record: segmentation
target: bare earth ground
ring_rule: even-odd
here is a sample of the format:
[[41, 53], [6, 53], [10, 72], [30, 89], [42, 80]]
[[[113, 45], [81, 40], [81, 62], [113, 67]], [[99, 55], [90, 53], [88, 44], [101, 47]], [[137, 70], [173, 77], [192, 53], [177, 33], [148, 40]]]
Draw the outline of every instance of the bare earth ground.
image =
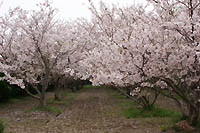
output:
[[123, 109], [123, 106], [119, 106], [121, 101], [117, 100], [110, 95], [107, 90], [102, 88], [103, 89], [85, 89], [77, 93], [80, 93], [68, 104], [61, 106], [65, 110], [59, 115], [41, 111], [31, 112], [24, 111], [37, 105], [37, 101], [31, 98], [27, 98], [24, 100], [19, 101], [13, 104], [0, 105], [0, 117], [5, 121], [6, 125], [5, 133], [160, 133], [160, 126], [167, 124], [170, 118], [149, 118], [131, 119], [127, 119], [118, 113]]

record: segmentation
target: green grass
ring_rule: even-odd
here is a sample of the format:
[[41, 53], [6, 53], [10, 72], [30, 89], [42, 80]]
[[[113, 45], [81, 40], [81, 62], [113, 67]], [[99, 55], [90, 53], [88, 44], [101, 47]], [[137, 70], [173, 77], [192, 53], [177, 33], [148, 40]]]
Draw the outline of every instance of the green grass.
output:
[[31, 109], [24, 111], [26, 112], [30, 112], [41, 111], [53, 113], [58, 114], [62, 113], [64, 111], [62, 109], [55, 106], [51, 106], [41, 107], [37, 106], [39, 107], [34, 107]]
[[161, 125], [160, 128], [162, 132], [165, 132], [170, 129], [173, 129], [174, 125], [173, 123], [170, 123], [166, 125]]
[[84, 89], [93, 88], [95, 86], [91, 85], [84, 85], [83, 87]]
[[175, 111], [171, 109], [164, 109], [156, 107], [155, 107], [151, 110], [145, 110], [142, 108], [129, 108], [125, 109], [122, 111], [122, 115], [126, 117], [127, 118], [138, 118], [153, 117], [170, 117], [174, 118], [175, 117], [180, 117], [181, 115], [180, 113]]
[[83, 89], [96, 88], [103, 88], [110, 89], [112, 87], [108, 85], [93, 86], [94, 85], [85, 85], [84, 84]]
[[125, 100], [127, 101], [122, 101], [120, 104], [120, 106], [129, 107], [130, 106], [137, 105], [137, 103], [133, 101], [129, 100]]
[[9, 104], [14, 104], [28, 99], [30, 97], [19, 97], [17, 98], [10, 98], [8, 101], [4, 102], [0, 102], [0, 106], [7, 106]]
[[[180, 121], [184, 120], [188, 120], [189, 118], [185, 116], [179, 115], [181, 116], [174, 116], [172, 119], [172, 121], [174, 124]], [[197, 122], [197, 123], [194, 127], [199, 130], [200, 130], [200, 118]], [[176, 129], [176, 126], [172, 126], [175, 127]]]
[[63, 99], [59, 100], [56, 100], [53, 98], [47, 100], [47, 105], [49, 106], [43, 107], [33, 107], [32, 109], [24, 111], [27, 112], [42, 111], [48, 112], [52, 113], [59, 114], [63, 112], [63, 106], [59, 106], [62, 105], [66, 105], [70, 103], [79, 93], [75, 92], [64, 91], [62, 94]]
[[179, 132], [182, 133], [195, 133], [193, 132], [197, 133], [200, 129], [200, 119], [198, 122], [196, 126], [194, 126], [195, 130], [196, 131], [186, 131], [182, 129], [178, 126], [177, 127], [176, 123], [183, 120], [187, 120], [188, 118], [181, 115], [174, 115], [176, 116], [172, 117], [171, 122], [167, 125], [162, 125], [161, 128], [162, 131], [165, 132], [168, 130], [172, 129], [179, 133]]
[[63, 92], [62, 96], [64, 97], [71, 98], [75, 98], [76, 95], [77, 97], [78, 93], [79, 92], [72, 92], [66, 91], [64, 92]]
[[8, 103], [10, 103], [14, 104], [27, 99], [27, 97], [21, 97], [17, 98], [12, 98], [8, 100]]
[[123, 99], [127, 99], [127, 97], [123, 95], [119, 94], [114, 94], [112, 95], [115, 99], [119, 99], [119, 100]]
[[118, 100], [127, 99], [127, 97], [121, 94], [119, 91], [115, 90], [110, 87], [108, 87], [107, 91], [109, 95], [113, 97], [114, 99]]
[[23, 102], [23, 101], [28, 99], [28, 97], [22, 97], [18, 98], [10, 98], [8, 101], [4, 102], [0, 102], [0, 108], [7, 108], [8, 105], [15, 104], [22, 102]]
[[62, 97], [61, 100], [56, 100], [53, 98], [47, 100], [47, 104], [51, 104], [62, 105], [66, 105], [70, 103], [70, 101], [71, 101], [79, 94], [77, 92], [65, 91], [62, 93]]
[[61, 100], [49, 99], [48, 101], [47, 99], [47, 104], [55, 104], [62, 105], [66, 105], [70, 102], [66, 100]]
[[98, 86], [88, 85], [84, 85], [83, 87], [84, 89], [95, 88], [102, 88], [102, 86]]
[[126, 97], [128, 96], [123, 95], [118, 91], [111, 88], [108, 88], [107, 91], [110, 96], [116, 100], [119, 105], [119, 106], [126, 107], [132, 107], [138, 104], [137, 103], [137, 102], [134, 101], [128, 98]]
[[5, 126], [4, 128], [4, 124], [2, 120], [0, 118], [0, 133], [3, 133]]

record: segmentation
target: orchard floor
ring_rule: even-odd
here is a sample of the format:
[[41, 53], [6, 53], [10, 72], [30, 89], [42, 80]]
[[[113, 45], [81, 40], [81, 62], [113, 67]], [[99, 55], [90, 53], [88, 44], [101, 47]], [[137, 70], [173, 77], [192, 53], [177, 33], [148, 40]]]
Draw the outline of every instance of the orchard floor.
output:
[[[84, 89], [78, 92], [74, 99], [67, 104], [59, 105], [63, 110], [63, 113], [58, 114], [39, 111], [32, 112], [26, 111], [37, 105], [37, 101], [31, 98], [26, 98], [22, 100], [16, 101], [12, 103], [4, 105], [0, 105], [0, 116], [4, 121], [6, 126], [5, 133], [161, 133], [161, 127], [169, 122], [171, 118], [146, 118], [128, 119], [124, 117], [120, 114], [121, 110], [125, 107], [121, 106], [120, 105], [121, 100], [117, 100], [110, 94], [113, 93], [105, 89], [95, 88], [89, 89]], [[48, 93], [48, 98], [53, 98], [53, 93]], [[165, 103], [160, 103], [165, 106], [168, 106], [167, 102]], [[171, 131], [170, 133], [175, 133]]]

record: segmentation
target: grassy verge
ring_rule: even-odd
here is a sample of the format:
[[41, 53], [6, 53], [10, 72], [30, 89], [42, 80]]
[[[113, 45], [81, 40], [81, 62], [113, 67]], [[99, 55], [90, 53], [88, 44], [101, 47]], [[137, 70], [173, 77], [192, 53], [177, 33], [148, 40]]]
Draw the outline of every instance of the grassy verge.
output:
[[115, 100], [119, 106], [121, 106], [125, 108], [130, 107], [136, 107], [137, 105], [137, 103], [135, 101], [131, 100], [125, 96], [120, 93], [119, 91], [115, 90], [110, 87], [110, 88], [107, 89], [108, 94], [114, 99], [115, 99]]
[[62, 94], [61, 98], [62, 96], [61, 100], [56, 100], [53, 98], [47, 100], [47, 104], [52, 105], [66, 105], [73, 101], [75, 98], [76, 96], [77, 98], [77, 94], [78, 96], [80, 91], [73, 92], [69, 91], [64, 91], [63, 90]]
[[147, 110], [138, 107], [137, 103], [129, 99], [125, 96], [120, 94], [120, 92], [110, 89], [109, 88], [109, 92], [112, 97], [117, 100], [119, 105], [124, 107], [124, 109], [122, 111], [122, 115], [126, 117], [127, 118], [137, 118], [154, 117], [169, 117], [174, 118], [174, 121], [179, 119], [181, 117], [181, 113], [178, 112], [172, 109], [165, 109], [157, 107], [156, 106], [151, 109], [153, 110]]
[[48, 99], [47, 100], [47, 106], [45, 107], [39, 107], [37, 106], [25, 111], [26, 112], [31, 112], [40, 111], [49, 112], [57, 115], [58, 114], [59, 114], [63, 112], [66, 105], [67, 105], [74, 100], [77, 95], [79, 95], [79, 91], [73, 92], [66, 90], [68, 91], [63, 91], [62, 94], [62, 99], [60, 100], [55, 100], [54, 97], [52, 97]]
[[25, 112], [29, 112], [42, 111], [48, 112], [56, 114], [59, 114], [63, 112], [64, 111], [60, 108], [55, 106], [48, 106], [44, 107], [34, 107], [30, 109], [25, 111]]
[[177, 118], [181, 116], [182, 115], [178, 112], [174, 110], [170, 109], [164, 109], [156, 107], [155, 107], [153, 108], [151, 109], [153, 110], [145, 110], [142, 108], [128, 108], [124, 110], [123, 110], [122, 114], [127, 118], [138, 118], [153, 117], [166, 117]]
[[113, 97], [113, 98], [120, 107], [118, 111], [118, 114], [128, 119], [131, 118], [145, 125], [146, 127], [145, 123], [150, 123], [148, 122], [152, 123], [148, 125], [149, 126], [160, 128], [162, 131], [166, 131], [174, 128], [175, 123], [181, 120], [185, 120], [184, 119], [179, 111], [178, 113], [176, 110], [168, 108], [160, 108], [156, 106], [153, 107], [152, 110], [144, 110], [143, 108], [139, 108], [139, 107], [136, 102], [133, 101], [126, 97], [116, 90], [116, 91], [112, 89], [108, 89], [108, 91], [109, 95]]

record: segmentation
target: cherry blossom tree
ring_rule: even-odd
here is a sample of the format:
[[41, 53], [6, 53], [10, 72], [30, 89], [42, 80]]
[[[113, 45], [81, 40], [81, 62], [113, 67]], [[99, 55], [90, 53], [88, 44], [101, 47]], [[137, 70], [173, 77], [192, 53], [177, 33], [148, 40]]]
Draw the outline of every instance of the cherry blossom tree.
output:
[[[133, 90], [132, 95], [136, 94], [142, 90], [155, 90], [175, 100], [177, 104], [180, 108], [183, 114], [189, 118], [190, 124], [195, 125], [199, 117], [199, 76], [199, 34], [199, 6], [200, 4], [198, 0], [153, 0], [149, 0], [154, 6], [154, 11], [148, 12], [143, 8], [129, 7], [131, 8], [109, 8], [103, 3], [101, 3], [100, 12], [91, 4], [91, 10], [94, 16], [93, 22], [96, 24], [99, 35], [98, 42], [100, 45], [89, 52], [85, 65], [89, 66], [89, 74], [93, 83], [97, 85], [102, 84], [113, 84], [116, 86], [124, 87], [131, 86]], [[176, 99], [178, 95], [180, 99]]]
[[[171, 93], [167, 96], [175, 100], [181, 109], [183, 114], [189, 118], [190, 124], [195, 125], [199, 117], [199, 111], [200, 105], [199, 101], [200, 97], [199, 92], [199, 47], [199, 37], [200, 33], [199, 28], [199, 21], [200, 13], [199, 15], [200, 6], [200, 2], [197, 0], [171, 0], [163, 1], [165, 0], [155, 1], [151, 1], [154, 5], [156, 13], [155, 14], [160, 24], [160, 29], [162, 29], [165, 38], [163, 39], [165, 45], [161, 48], [159, 53], [162, 60], [163, 65], [158, 67], [161, 74], [156, 76], [159, 86], [161, 83], [163, 87], [168, 89]], [[177, 95], [181, 98], [182, 102], [181, 102], [174, 96]]]
[[[45, 93], [48, 87], [51, 77], [52, 73], [57, 69], [61, 69], [63, 67], [63, 63], [67, 62], [67, 58], [65, 59], [62, 57], [69, 55], [71, 50], [77, 48], [66, 40], [71, 39], [72, 35], [68, 35], [68, 31], [69, 26], [66, 24], [54, 19], [56, 9], [52, 8], [48, 0], [45, 2], [37, 5], [39, 10], [28, 11], [17, 8], [11, 10], [7, 16], [1, 19], [1, 30], [4, 30], [2, 37], [1, 49], [2, 57], [3, 67], [2, 67], [4, 74], [9, 76], [8, 80], [14, 79], [14, 83], [19, 85], [24, 88], [27, 92], [29, 94], [40, 101], [40, 106], [46, 106], [46, 100]], [[23, 85], [29, 85], [33, 87], [39, 95], [34, 95]], [[61, 70], [59, 74], [63, 72]]]
[[[81, 78], [80, 72], [82, 71], [81, 68], [81, 64], [78, 63], [85, 58], [85, 53], [83, 53], [89, 49], [92, 46], [87, 44], [89, 44], [88, 35], [89, 37], [89, 32], [88, 32], [92, 27], [90, 26], [88, 21], [82, 18], [71, 22], [64, 22], [66, 23], [66, 27], [60, 27], [62, 28], [55, 27], [55, 29], [59, 32], [63, 30], [63, 33], [59, 34], [60, 33], [56, 33], [57, 36], [63, 36], [64, 42], [60, 44], [65, 46], [61, 47], [60, 51], [64, 51], [62, 53], [57, 60], [57, 62], [54, 67], [52, 71], [52, 79], [54, 83], [58, 85], [55, 92], [55, 99], [59, 100], [61, 95], [61, 86], [63, 86], [68, 82], [67, 80], [71, 81], [72, 79], [76, 79]], [[65, 33], [67, 34], [62, 34]]]
[[[93, 18], [91, 23], [86, 20], [82, 19], [72, 22], [63, 22], [54, 19], [56, 10], [52, 8], [49, 2], [38, 4], [39, 10], [30, 11], [26, 11], [19, 8], [10, 11], [8, 15], [0, 19], [1, 40], [0, 47], [1, 55], [0, 71], [6, 75], [0, 79], [5, 79], [14, 84], [17, 84], [23, 88], [32, 96], [40, 100], [40, 106], [46, 106], [45, 93], [50, 82], [62, 85], [63, 79], [74, 78], [89, 79], [94, 85], [107, 84], [116, 86], [125, 95], [124, 88], [128, 88], [128, 92], [132, 95], [131, 98], [136, 98], [142, 106], [147, 106], [149, 109], [155, 102], [160, 93], [174, 100], [180, 109], [183, 115], [187, 116], [191, 125], [195, 125], [199, 117], [200, 99], [200, 90], [199, 86], [200, 78], [199, 64], [200, 48], [199, 44], [200, 38], [200, 0], [148, 0], [154, 7], [152, 11], [147, 11], [144, 6], [138, 6], [134, 5], [129, 7], [120, 8], [115, 5], [111, 8], [101, 1], [100, 8], [98, 11], [90, 1]], [[38, 92], [38, 96], [30, 93], [24, 86], [31, 85]], [[55, 96], [59, 97], [61, 85], [56, 90]], [[152, 102], [150, 101], [152, 92], [155, 92]]]
[[[92, 46], [88, 46], [88, 41], [87, 36], [91, 27], [87, 21], [82, 19], [76, 21], [72, 21], [66, 22], [67, 21], [56, 20], [54, 16], [56, 15], [57, 9], [52, 8], [51, 4], [48, 0], [43, 3], [37, 5], [39, 10], [26, 11], [19, 8], [15, 8], [14, 10], [10, 10], [9, 14], [6, 16], [1, 18], [2, 41], [1, 45], [2, 67], [2, 72], [6, 75], [2, 78], [9, 80], [10, 83], [17, 84], [23, 88], [29, 94], [40, 101], [40, 106], [46, 106], [46, 99], [45, 94], [48, 87], [49, 83], [54, 83], [59, 86], [57, 86], [55, 92], [55, 98], [60, 100], [60, 94], [63, 83], [68, 77], [81, 77], [77, 73], [80, 67], [76, 64], [84, 57], [83, 51], [88, 49]], [[37, 91], [38, 95], [33, 94], [24, 86], [30, 85]]]
[[[145, 27], [150, 28], [147, 23], [150, 18], [145, 12], [144, 8], [141, 6], [139, 7], [133, 6], [129, 8], [119, 8], [115, 7], [111, 8], [107, 7], [104, 3], [101, 3], [100, 10], [99, 12], [91, 3], [91, 10], [94, 16], [93, 21], [98, 38], [95, 39], [96, 47], [88, 52], [88, 56], [83, 64], [84, 64], [90, 68], [86, 70], [89, 76], [91, 81], [96, 85], [103, 84], [110, 84], [116, 86], [124, 94], [132, 99], [136, 101], [141, 105], [146, 108], [151, 108], [155, 102], [157, 98], [159, 93], [155, 90], [155, 95], [153, 99], [149, 97], [150, 92], [146, 89], [136, 97], [131, 97], [130, 95], [123, 91], [125, 87], [129, 94], [133, 87], [134, 83], [141, 80], [141, 71], [138, 69], [140, 64], [142, 63], [141, 60], [137, 61], [134, 60], [138, 58], [142, 59], [142, 51], [140, 43], [143, 41], [143, 44], [147, 40], [143, 34]], [[141, 36], [144, 36], [144, 40], [140, 40]], [[140, 19], [143, 17], [145, 19]], [[152, 100], [150, 103], [150, 98]]]
[[[50, 6], [47, 0], [46, 3], [38, 4], [40, 11], [27, 11], [17, 8], [9, 12], [7, 19], [4, 19], [4, 25], [9, 28], [9, 32], [13, 34], [15, 38], [10, 46], [10, 51], [4, 51], [12, 57], [8, 57], [10, 64], [6, 63], [10, 66], [10, 70], [7, 69], [6, 72], [13, 76], [23, 80], [23, 84], [30, 85], [38, 92], [39, 96], [33, 95], [29, 90], [25, 88], [28, 94], [37, 99], [40, 100], [40, 106], [46, 106], [45, 92], [48, 86], [49, 79], [50, 75], [50, 63], [51, 57], [54, 52], [54, 46], [56, 45], [54, 40], [52, 40], [52, 33], [51, 35], [52, 27], [56, 24], [53, 20], [55, 10], [50, 7]], [[38, 85], [39, 83], [41, 87], [41, 92]], [[4, 47], [8, 47], [5, 44]]]

